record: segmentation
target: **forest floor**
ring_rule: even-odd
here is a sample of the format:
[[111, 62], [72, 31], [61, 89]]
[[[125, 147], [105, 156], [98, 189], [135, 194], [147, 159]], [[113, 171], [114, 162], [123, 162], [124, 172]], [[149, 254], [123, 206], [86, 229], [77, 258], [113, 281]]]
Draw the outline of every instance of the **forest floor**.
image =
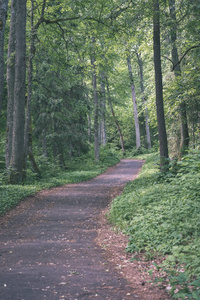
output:
[[114, 167], [109, 168], [107, 172], [89, 181], [77, 184], [72, 184], [42, 192], [23, 200], [16, 208], [0, 218], [0, 266], [1, 270], [0, 281], [0, 300], [28, 300], [33, 299], [40, 300], [44, 299], [53, 300], [99, 299], [122, 300], [132, 299], [165, 300], [170, 299], [162, 287], [156, 286], [149, 282], [152, 279], [145, 270], [152, 267], [152, 262], [129, 261], [131, 256], [124, 251], [128, 239], [123, 234], [114, 232], [104, 216], [112, 199], [121, 193], [126, 183], [135, 179], [144, 161], [125, 159]]

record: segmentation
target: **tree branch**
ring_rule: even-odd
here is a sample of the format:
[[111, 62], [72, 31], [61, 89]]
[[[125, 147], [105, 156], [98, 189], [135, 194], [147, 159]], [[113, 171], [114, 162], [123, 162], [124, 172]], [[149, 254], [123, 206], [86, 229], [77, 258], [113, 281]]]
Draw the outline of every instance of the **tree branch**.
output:
[[46, 4], [46, 0], [43, 0], [42, 10], [41, 15], [41, 17], [44, 17], [44, 12]]
[[51, 90], [47, 87], [46, 86], [46, 85], [41, 82], [41, 81], [36, 78], [34, 78], [33, 81], [37, 82], [39, 84], [44, 88], [45, 88], [47, 92], [51, 95], [52, 94], [52, 90]]
[[183, 59], [187, 54], [187, 53], [193, 49], [198, 48], [200, 47], [200, 44], [198, 45], [193, 46], [186, 50], [186, 51], [182, 56], [179, 61], [175, 64], [174, 63], [171, 59], [163, 55], [161, 56], [164, 58], [168, 60], [172, 63], [173, 66], [171, 71], [174, 71], [177, 65], [179, 65]]
[[125, 11], [129, 8], [131, 3], [133, 2], [131, 1], [130, 0], [126, 7], [122, 8], [120, 6], [116, 7], [119, 8], [119, 9], [112, 13], [112, 11], [109, 17], [107, 17], [112, 19], [113, 18], [117, 18], [121, 13]]
[[172, 70], [174, 69], [174, 63], [169, 57], [162, 55], [162, 57], [168, 60], [172, 63], [173, 67]]
[[43, 18], [43, 22], [47, 24], [55, 24], [59, 22], [67, 21], [80, 19], [82, 17], [78, 16], [76, 17], [62, 18], [51, 20], [50, 20]]
[[200, 47], [200, 44], [198, 45], [193, 46], [186, 50], [186, 51], [181, 58], [175, 65], [173, 63], [173, 67], [172, 71], [174, 71], [174, 70], [178, 64], [180, 64], [183, 59], [187, 54], [190, 50]]
[[[80, 16], [76, 16], [65, 18], [60, 18], [52, 20], [46, 19], [44, 17], [44, 13], [46, 4], [46, 0], [43, 0], [42, 10], [40, 19], [38, 21], [35, 25], [34, 28], [35, 33], [39, 27], [42, 23], [49, 24], [57, 24], [60, 22], [76, 20], [80, 19], [85, 20], [94, 21], [98, 23], [102, 24], [107, 27], [111, 27], [109, 25], [105, 23], [101, 20], [101, 16], [103, 8], [103, 6], [98, 19], [91, 17], [87, 17], [85, 18]], [[111, 19], [116, 19], [118, 16], [129, 8], [132, 1], [129, 1], [126, 7], [122, 8], [123, 7], [118, 6], [115, 11], [111, 12], [109, 16], [104, 19], [105, 20]]]

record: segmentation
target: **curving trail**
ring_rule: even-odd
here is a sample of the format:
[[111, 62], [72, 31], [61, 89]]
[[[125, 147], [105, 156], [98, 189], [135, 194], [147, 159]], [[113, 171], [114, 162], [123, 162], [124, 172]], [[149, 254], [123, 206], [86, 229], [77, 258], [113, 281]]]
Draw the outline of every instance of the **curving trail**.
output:
[[114, 197], [122, 191], [125, 184], [136, 177], [143, 163], [142, 161], [130, 160], [122, 160], [120, 163], [103, 174], [92, 180], [78, 184], [68, 185], [41, 192], [23, 202], [6, 216], [1, 218], [0, 251], [0, 300], [40, 300], [45, 299], [49, 300], [102, 299], [124, 300], [129, 299], [142, 299], [134, 291], [133, 287], [118, 273], [106, 259], [104, 251], [95, 241], [99, 227], [98, 217]]

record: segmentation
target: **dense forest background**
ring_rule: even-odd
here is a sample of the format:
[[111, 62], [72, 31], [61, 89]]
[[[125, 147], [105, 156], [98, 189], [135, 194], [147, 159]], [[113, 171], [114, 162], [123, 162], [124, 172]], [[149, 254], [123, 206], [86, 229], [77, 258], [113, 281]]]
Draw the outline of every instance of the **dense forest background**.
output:
[[89, 1], [11, 0], [0, 0], [0, 107], [1, 169], [9, 172], [9, 182], [16, 183], [25, 179], [27, 167], [31, 162], [32, 170], [40, 175], [41, 171], [39, 165], [48, 160], [59, 164], [61, 168], [67, 168], [68, 163], [72, 158], [88, 153], [93, 147], [95, 162], [99, 162], [99, 148], [104, 147], [120, 150], [124, 153], [137, 153], [151, 148], [156, 149], [160, 148], [161, 169], [168, 168], [168, 157], [181, 157], [188, 149], [198, 147], [200, 139], [200, 102], [199, 98], [200, 76], [200, 46], [199, 42], [200, 28], [200, 5], [198, 0], [190, 1], [183, 0], [153, 1]]

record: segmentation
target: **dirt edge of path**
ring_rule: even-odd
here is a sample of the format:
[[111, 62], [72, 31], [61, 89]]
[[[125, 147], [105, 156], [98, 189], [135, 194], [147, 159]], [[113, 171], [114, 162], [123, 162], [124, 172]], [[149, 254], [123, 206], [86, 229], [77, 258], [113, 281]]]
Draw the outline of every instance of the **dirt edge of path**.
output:
[[[161, 275], [153, 264], [154, 262], [159, 265], [161, 262], [161, 260], [157, 259], [153, 261], [146, 261], [142, 255], [136, 257], [139, 260], [129, 261], [134, 255], [125, 251], [128, 241], [128, 237], [121, 232], [115, 230], [109, 222], [106, 216], [110, 208], [108, 208], [104, 211], [103, 211], [99, 217], [99, 225], [98, 234], [96, 239], [96, 243], [104, 250], [104, 254], [108, 262], [118, 271], [120, 275], [127, 279], [129, 283], [134, 289], [140, 300], [146, 299], [151, 300], [166, 300], [171, 299], [170, 295], [166, 291], [166, 287], [168, 286], [168, 282], [160, 283], [156, 285], [153, 282], [156, 277], [159, 278]], [[148, 270], [153, 270], [153, 274], [151, 276], [148, 272]]]

